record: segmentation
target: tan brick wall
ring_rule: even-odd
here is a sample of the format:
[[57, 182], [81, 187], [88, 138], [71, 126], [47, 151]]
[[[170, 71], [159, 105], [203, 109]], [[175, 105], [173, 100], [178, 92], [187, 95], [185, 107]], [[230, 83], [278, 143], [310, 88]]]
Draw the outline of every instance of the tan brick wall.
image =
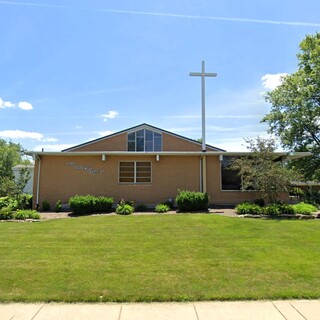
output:
[[120, 134], [108, 138], [102, 139], [102, 140], [90, 143], [84, 146], [81, 146], [71, 151], [77, 152], [88, 151], [127, 151], [127, 134]]
[[[156, 161], [156, 156], [129, 156], [125, 157], [115, 156], [108, 156], [106, 161], [102, 161], [100, 156], [42, 156], [40, 182], [40, 192], [39, 203], [40, 207], [44, 200], [49, 201], [53, 210], [57, 200], [67, 203], [69, 198], [74, 195], [83, 195], [90, 194], [98, 196], [109, 196], [114, 198], [116, 203], [122, 199], [135, 201], [136, 203], [155, 204], [166, 201], [169, 198], [175, 198], [178, 188], [199, 191], [199, 157], [182, 157], [160, 156], [160, 161]], [[124, 184], [118, 183], [118, 179], [119, 161], [151, 161], [152, 165], [152, 183], [148, 184]], [[38, 162], [36, 162], [35, 171], [34, 198], [34, 205], [36, 200]], [[91, 174], [84, 169], [89, 166], [96, 170], [101, 170], [99, 174]], [[71, 162], [76, 163], [76, 167], [70, 165]]]
[[[219, 157], [212, 156], [207, 158], [207, 191], [210, 197], [210, 203], [221, 205], [232, 205], [237, 204], [244, 201], [252, 201], [259, 197], [259, 193], [255, 191], [247, 192], [249, 191], [221, 191], [221, 171]], [[279, 194], [279, 200], [287, 202], [289, 201], [289, 196], [287, 193]]]
[[[90, 143], [84, 146], [81, 146], [72, 150], [73, 151], [81, 152], [82, 151], [127, 151], [127, 132], [121, 134], [100, 140], [95, 142]], [[162, 135], [163, 151], [201, 151], [201, 145], [190, 141], [179, 138], [169, 134], [163, 133]]]

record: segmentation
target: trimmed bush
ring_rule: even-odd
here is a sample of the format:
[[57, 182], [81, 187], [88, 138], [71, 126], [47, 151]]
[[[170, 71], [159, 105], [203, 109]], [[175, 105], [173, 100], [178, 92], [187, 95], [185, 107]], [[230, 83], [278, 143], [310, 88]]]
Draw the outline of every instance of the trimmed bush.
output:
[[313, 205], [302, 202], [299, 203], [292, 206], [295, 213], [296, 214], [301, 214], [308, 215], [312, 214], [312, 213], [317, 211], [317, 208], [314, 206]]
[[197, 211], [208, 210], [209, 198], [207, 193], [188, 191], [183, 190], [179, 190], [179, 194], [176, 197], [176, 201], [178, 208], [179, 212], [188, 212]]
[[114, 201], [113, 198], [103, 197], [95, 197], [90, 195], [82, 196], [77, 195], [69, 199], [69, 205], [74, 213], [79, 215], [106, 212], [110, 212]]
[[159, 204], [155, 207], [155, 211], [158, 213], [164, 213], [170, 211], [170, 207], [166, 204]]
[[118, 205], [117, 205], [116, 209], [116, 213], [122, 215], [129, 215], [133, 213], [134, 211], [134, 207], [128, 203], [127, 203], [123, 200], [122, 199]]
[[236, 212], [236, 213], [240, 215], [249, 214], [253, 215], [257, 214], [261, 214], [262, 213], [262, 209], [259, 205], [252, 203], [246, 202], [238, 204], [235, 208]]

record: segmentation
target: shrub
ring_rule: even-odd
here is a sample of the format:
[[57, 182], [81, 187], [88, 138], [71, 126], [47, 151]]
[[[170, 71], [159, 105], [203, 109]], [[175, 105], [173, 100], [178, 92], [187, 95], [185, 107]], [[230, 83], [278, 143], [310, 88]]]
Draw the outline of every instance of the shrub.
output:
[[129, 215], [133, 213], [134, 211], [134, 207], [128, 203], [127, 203], [123, 200], [122, 199], [118, 205], [117, 205], [116, 209], [116, 213], [122, 215]]
[[0, 209], [0, 220], [8, 220], [13, 219], [13, 211], [11, 207], [9, 207], [11, 206]]
[[21, 194], [17, 196], [17, 201], [19, 210], [20, 209], [32, 209], [32, 195], [28, 194]]
[[16, 219], [18, 220], [33, 219], [40, 219], [40, 217], [39, 213], [34, 210], [19, 210], [15, 212], [13, 216], [15, 220]]
[[273, 216], [277, 216], [281, 214], [280, 205], [275, 203], [274, 204], [270, 204], [267, 206], [263, 208], [262, 212], [263, 214]]
[[294, 210], [292, 206], [293, 205], [290, 205], [286, 203], [278, 203], [279, 209], [280, 209], [280, 213], [286, 215], [291, 214], [295, 214]]
[[58, 213], [62, 211], [62, 205], [61, 200], [58, 200], [55, 207], [55, 212], [57, 212]]
[[312, 213], [317, 211], [317, 208], [314, 206], [313, 205], [302, 202], [299, 203], [292, 206], [295, 213], [296, 214], [303, 214], [308, 215], [312, 214]]
[[75, 196], [70, 198], [69, 200], [69, 204], [73, 212], [80, 215], [83, 214], [89, 214], [103, 212], [110, 212], [114, 201], [113, 198], [103, 197], [95, 197], [90, 195], [82, 196], [77, 195]]
[[139, 204], [135, 206], [135, 211], [138, 212], [146, 212], [148, 211], [148, 207], [144, 204]]
[[316, 205], [320, 204], [320, 191], [315, 190], [311, 188], [310, 188], [302, 192], [301, 198], [303, 201], [304, 202], [309, 204]]
[[172, 211], [174, 208], [174, 200], [173, 199], [169, 199], [163, 203], [163, 204], [167, 205]]
[[46, 200], [45, 199], [42, 203], [42, 210], [45, 211], [50, 211], [51, 207], [49, 202]]
[[113, 203], [114, 203], [114, 199], [113, 198], [103, 197], [96, 197], [94, 200], [93, 208], [93, 212], [111, 212]]
[[246, 214], [261, 214], [262, 212], [262, 208], [258, 205], [253, 203], [245, 202], [237, 205], [235, 209], [237, 214], [241, 215]]
[[176, 201], [178, 208], [179, 212], [186, 212], [202, 210], [208, 210], [209, 198], [207, 193], [179, 190], [179, 194], [176, 197]]
[[18, 209], [18, 201], [11, 197], [7, 196], [5, 197], [0, 197], [0, 209], [4, 208], [11, 207], [12, 210], [14, 210]]
[[164, 213], [170, 211], [170, 207], [166, 204], [159, 204], [155, 207], [155, 211], [158, 213]]

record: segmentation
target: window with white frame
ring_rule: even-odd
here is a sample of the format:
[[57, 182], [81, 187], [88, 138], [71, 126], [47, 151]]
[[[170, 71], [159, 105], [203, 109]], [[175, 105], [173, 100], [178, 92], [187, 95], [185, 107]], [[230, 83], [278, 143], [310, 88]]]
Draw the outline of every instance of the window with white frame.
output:
[[156, 132], [146, 129], [142, 129], [137, 131], [128, 133], [128, 151], [147, 151], [145, 152], [161, 151], [162, 149], [162, 137], [161, 133]]
[[119, 163], [119, 182], [122, 183], [151, 183], [151, 162], [131, 161], [124, 161]]

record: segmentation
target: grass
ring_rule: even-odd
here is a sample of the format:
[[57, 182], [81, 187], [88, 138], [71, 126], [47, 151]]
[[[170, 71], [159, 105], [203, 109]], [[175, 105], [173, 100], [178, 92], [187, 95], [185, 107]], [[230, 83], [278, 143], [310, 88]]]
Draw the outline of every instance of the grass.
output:
[[262, 299], [310, 298], [320, 298], [320, 236], [320, 221], [247, 220], [202, 214], [182, 214], [178, 215], [137, 216], [103, 216], [53, 220], [35, 223], [0, 223], [0, 302], [15, 301], [69, 301], [176, 301]]

